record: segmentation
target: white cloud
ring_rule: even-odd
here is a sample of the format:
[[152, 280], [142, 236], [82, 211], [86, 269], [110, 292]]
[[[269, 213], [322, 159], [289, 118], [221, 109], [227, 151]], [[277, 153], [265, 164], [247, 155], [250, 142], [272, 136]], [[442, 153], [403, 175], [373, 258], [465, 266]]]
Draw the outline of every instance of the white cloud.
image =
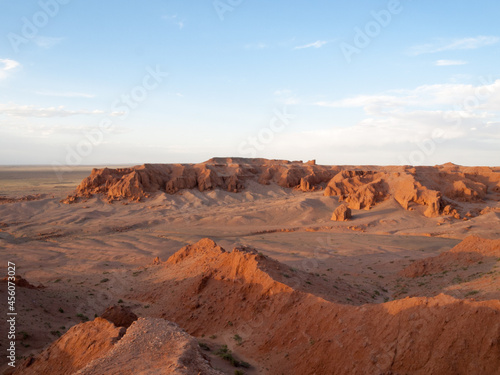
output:
[[14, 60], [10, 59], [0, 59], [0, 79], [3, 79], [7, 77], [9, 73], [8, 72], [20, 66], [20, 63]]
[[434, 43], [430, 43], [411, 47], [409, 50], [410, 55], [416, 55], [433, 53], [445, 51], [456, 50], [466, 50], [475, 49], [486, 46], [495, 44], [499, 42], [500, 38], [495, 36], [476, 36], [478, 37], [461, 38], [463, 39], [446, 40], [440, 39]]
[[179, 27], [179, 29], [183, 29], [185, 25], [184, 20], [179, 18], [178, 15], [163, 15], [162, 18]]
[[475, 86], [471, 84], [443, 84], [425, 85], [419, 86], [411, 90], [392, 90], [372, 95], [361, 95], [328, 102], [328, 101], [317, 102], [315, 105], [327, 107], [340, 108], [364, 108], [366, 112], [373, 112], [378, 113], [383, 110], [387, 110], [393, 108], [424, 108], [441, 109], [445, 106], [456, 107], [471, 107], [473, 103], [476, 110], [498, 110], [498, 102], [500, 99], [500, 79], [495, 81], [490, 78], [481, 78], [482, 84]]
[[36, 36], [33, 40], [37, 46], [38, 46], [45, 49], [49, 49], [62, 42], [65, 38], [61, 37], [52, 37]]
[[39, 91], [34, 93], [45, 96], [61, 97], [72, 98], [93, 98], [96, 96], [92, 94], [91, 94], [75, 92], [61, 92], [43, 91]]
[[324, 45], [327, 44], [327, 41], [322, 41], [318, 40], [316, 42], [300, 46], [298, 46], [294, 47], [295, 50], [299, 49], [312, 48], [320, 48]]
[[0, 104], [0, 115], [5, 115], [15, 117], [28, 117], [43, 118], [62, 117], [66, 117], [78, 115], [101, 115], [105, 113], [104, 111], [100, 110], [70, 110], [66, 109], [62, 106], [54, 107], [49, 107], [45, 108], [41, 107], [37, 107], [30, 105]]
[[435, 63], [436, 66], [450, 66], [463, 65], [467, 64], [467, 62], [462, 60], [437, 60]]
[[[359, 149], [372, 150], [377, 153], [381, 150], [391, 150], [395, 155], [395, 163], [408, 159], [412, 151], [420, 152], [418, 146], [424, 144], [433, 150], [423, 154], [426, 159], [421, 161], [429, 163], [437, 158], [436, 153], [454, 151], [455, 155], [449, 157], [454, 160], [463, 160], [463, 144], [476, 144], [466, 151], [471, 155], [483, 151], [481, 144], [487, 143], [500, 145], [500, 109], [498, 105], [500, 98], [500, 80], [482, 79], [480, 84], [444, 84], [424, 85], [408, 90], [392, 90], [373, 95], [361, 95], [328, 102], [318, 102], [314, 105], [335, 108], [362, 108], [366, 118], [353, 125], [340, 127], [336, 125], [330, 129], [290, 134], [283, 137], [281, 141], [290, 144], [303, 144], [314, 145], [314, 149], [334, 149], [338, 150]], [[454, 145], [461, 143], [460, 149]], [[436, 133], [438, 140], [434, 142]]]

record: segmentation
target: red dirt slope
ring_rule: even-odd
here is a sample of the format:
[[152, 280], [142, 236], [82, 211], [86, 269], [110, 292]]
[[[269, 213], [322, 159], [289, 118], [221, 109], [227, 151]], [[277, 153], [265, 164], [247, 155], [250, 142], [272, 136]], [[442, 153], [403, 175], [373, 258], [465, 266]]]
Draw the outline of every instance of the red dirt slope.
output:
[[142, 283], [131, 296], [151, 304], [148, 313], [174, 321], [194, 335], [242, 336], [242, 344], [233, 347], [262, 373], [273, 374], [451, 374], [498, 374], [500, 367], [500, 300], [480, 302], [458, 300], [443, 294], [433, 298], [408, 298], [382, 304], [357, 306], [343, 305], [319, 297], [304, 286], [308, 274], [296, 270], [293, 277], [281, 277], [286, 266], [251, 251], [238, 249], [228, 253], [206, 238], [196, 244], [183, 248], [166, 262], [148, 269], [142, 275]]
[[117, 327], [110, 322], [102, 318], [97, 318], [93, 321], [76, 325], [65, 334], [36, 357], [27, 360], [17, 368], [13, 374], [40, 374], [63, 375], [77, 374], [82, 375], [133, 375], [141, 373], [187, 375], [195, 374], [218, 375], [223, 374], [213, 369], [208, 361], [202, 354], [197, 341], [173, 323], [160, 319], [145, 319], [141, 318], [133, 323], [128, 329]]
[[420, 260], [413, 263], [402, 271], [400, 275], [413, 278], [443, 272], [449, 270], [454, 267], [465, 266], [479, 262], [488, 257], [500, 258], [500, 239], [494, 240], [483, 239], [476, 236], [469, 236], [449, 251], [444, 252], [437, 256]]

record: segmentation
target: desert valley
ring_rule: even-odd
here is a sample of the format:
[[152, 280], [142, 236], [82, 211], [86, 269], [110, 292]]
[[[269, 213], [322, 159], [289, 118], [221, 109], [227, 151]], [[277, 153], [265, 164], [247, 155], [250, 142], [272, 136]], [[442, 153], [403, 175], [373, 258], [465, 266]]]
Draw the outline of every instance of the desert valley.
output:
[[[331, 166], [299, 161], [235, 158], [214, 158], [200, 164], [148, 164], [132, 167], [76, 167], [59, 178], [50, 167], [0, 167], [0, 246], [4, 263], [13, 262], [16, 270], [16, 368], [9, 366], [6, 354], [10, 345], [6, 335], [1, 335], [1, 371], [7, 374], [224, 374], [500, 374], [500, 167], [466, 167], [450, 163], [436, 166]], [[1, 282], [0, 299], [8, 301], [7, 277]], [[1, 332], [9, 331], [6, 318], [0, 322]]]

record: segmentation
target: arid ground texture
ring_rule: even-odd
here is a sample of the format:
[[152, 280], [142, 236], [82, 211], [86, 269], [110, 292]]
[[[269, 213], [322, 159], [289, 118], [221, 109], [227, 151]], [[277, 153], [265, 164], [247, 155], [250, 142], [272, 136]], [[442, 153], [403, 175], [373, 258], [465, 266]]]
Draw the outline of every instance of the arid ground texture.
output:
[[[450, 163], [436, 166], [323, 166], [314, 162], [234, 158], [214, 158], [200, 164], [148, 164], [132, 167], [79, 167], [58, 176], [50, 167], [0, 167], [0, 246], [3, 262], [16, 264], [16, 368], [9, 367], [6, 354], [9, 344], [6, 333], [1, 336], [1, 372], [8, 374], [278, 374], [500, 374], [500, 167], [466, 167]], [[7, 306], [7, 279], [0, 283], [1, 306]], [[0, 322], [1, 333], [9, 330], [4, 317]]]

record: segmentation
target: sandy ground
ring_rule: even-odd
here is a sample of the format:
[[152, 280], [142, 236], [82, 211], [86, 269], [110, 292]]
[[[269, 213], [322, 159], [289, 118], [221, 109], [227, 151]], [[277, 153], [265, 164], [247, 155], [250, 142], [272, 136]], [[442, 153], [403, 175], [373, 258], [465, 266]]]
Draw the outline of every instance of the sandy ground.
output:
[[[500, 299], [500, 261], [494, 259], [465, 267], [453, 268], [441, 274], [414, 279], [403, 278], [399, 273], [407, 265], [450, 249], [471, 233], [491, 240], [500, 238], [500, 214], [493, 212], [467, 220], [458, 220], [446, 217], [425, 218], [419, 210], [405, 211], [394, 200], [388, 200], [369, 211], [353, 209], [353, 220], [346, 222], [332, 222], [329, 217], [339, 204], [336, 197], [324, 197], [321, 191], [305, 193], [279, 187], [253, 184], [241, 193], [185, 191], [172, 195], [160, 193], [141, 203], [116, 202], [109, 205], [101, 196], [73, 205], [59, 203], [91, 172], [91, 167], [81, 167], [64, 174], [61, 181], [51, 168], [33, 167], [1, 167], [0, 172], [0, 197], [15, 198], [36, 195], [34, 200], [22, 200], [0, 204], [0, 248], [5, 273], [7, 261], [14, 262], [18, 273], [34, 285], [43, 284], [43, 289], [17, 288], [17, 353], [19, 358], [35, 353], [82, 320], [92, 319], [110, 305], [125, 302], [140, 316], [148, 316], [148, 306], [124, 298], [134, 287], [144, 266], [150, 264], [155, 257], [165, 260], [184, 245], [209, 237], [228, 250], [239, 245], [249, 246], [290, 266], [290, 270], [299, 269], [310, 273], [312, 279], [321, 279], [326, 283], [341, 279], [357, 289], [356, 295], [346, 295], [343, 304], [379, 303], [409, 296], [434, 296], [442, 292], [458, 298]], [[6, 349], [6, 321], [2, 319], [0, 325], [0, 349]], [[7, 307], [6, 284], [1, 283], [2, 315]], [[227, 364], [216, 361], [215, 366], [228, 373], [235, 373]], [[5, 369], [5, 355], [0, 358], [0, 371]], [[208, 344], [215, 340], [204, 338]]]

